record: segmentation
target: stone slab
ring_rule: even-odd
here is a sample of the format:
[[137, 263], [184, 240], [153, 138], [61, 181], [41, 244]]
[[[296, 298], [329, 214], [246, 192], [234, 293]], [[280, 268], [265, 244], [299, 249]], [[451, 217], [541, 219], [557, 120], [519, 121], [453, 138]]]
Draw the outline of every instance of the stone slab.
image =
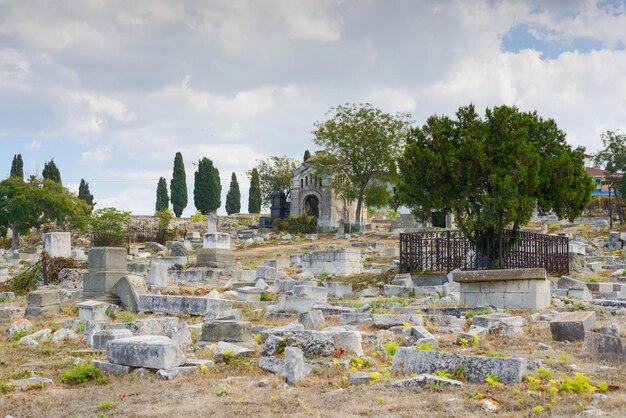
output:
[[584, 340], [585, 336], [585, 333], [591, 331], [595, 323], [595, 312], [591, 311], [581, 311], [577, 312], [564, 312], [550, 322], [550, 327], [552, 338], [556, 341], [575, 341]]
[[110, 340], [107, 347], [107, 353], [109, 362], [122, 365], [155, 369], [169, 369], [183, 365], [185, 362], [185, 358], [181, 350], [174, 343], [170, 338], [163, 336], [146, 336], [139, 336]]
[[542, 268], [528, 268], [526, 269], [513, 269], [491, 270], [458, 271], [454, 271], [452, 275], [454, 281], [461, 283], [486, 282], [497, 281], [524, 280], [539, 280], [547, 278], [546, 270]]

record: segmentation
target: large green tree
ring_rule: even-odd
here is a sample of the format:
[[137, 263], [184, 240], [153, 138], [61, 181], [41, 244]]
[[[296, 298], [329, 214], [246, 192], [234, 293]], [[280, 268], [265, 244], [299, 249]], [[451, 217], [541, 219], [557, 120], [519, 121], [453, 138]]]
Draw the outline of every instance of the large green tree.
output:
[[[299, 164], [295, 159], [282, 155], [284, 156], [271, 156], [263, 160], [259, 160], [259, 164], [254, 168], [258, 171], [262, 206], [267, 207], [271, 204], [271, 194], [274, 192], [282, 192], [289, 196], [291, 181], [291, 174]], [[247, 174], [252, 178], [252, 170]]]
[[262, 199], [261, 194], [259, 174], [257, 169], [253, 168], [249, 173], [250, 183], [248, 203], [248, 213], [253, 214], [257, 214], [261, 212]]
[[619, 195], [622, 197], [626, 196], [626, 176], [623, 175], [626, 173], [626, 135], [610, 130], [603, 133], [601, 137], [603, 148], [593, 156], [593, 161], [596, 166], [604, 167], [607, 172], [607, 179], [614, 182]]
[[177, 152], [175, 156], [174, 162], [172, 179], [170, 183], [170, 195], [174, 213], [176, 217], [180, 217], [188, 202], [187, 187], [186, 176], [183, 158], [181, 153]]
[[316, 163], [335, 174], [334, 188], [344, 195], [349, 200], [356, 200], [355, 222], [359, 223], [362, 205], [366, 199], [377, 206], [384, 206], [392, 196], [384, 185], [391, 179], [389, 169], [400, 154], [409, 130], [409, 116], [405, 114], [387, 114], [369, 104], [345, 104], [329, 110], [329, 120], [315, 122], [314, 142], [326, 152], [314, 157]]
[[214, 167], [213, 162], [204, 156], [198, 163], [198, 168], [194, 175], [194, 199], [195, 207], [204, 215], [217, 211], [221, 205], [221, 184], [218, 169]]
[[158, 183], [156, 193], [156, 203], [155, 208], [156, 212], [160, 212], [169, 208], [169, 199], [166, 179], [164, 177], [160, 177]]
[[88, 216], [91, 212], [95, 204], [94, 197], [91, 193], [89, 187], [89, 183], [82, 178], [79, 187], [78, 198], [83, 201], [88, 205], [88, 210], [86, 213]]
[[23, 166], [23, 162], [21, 154], [16, 154], [18, 155], [14, 155], [12, 162], [10, 173], [10, 177], [15, 177], [23, 179], [24, 177]]
[[31, 228], [37, 228], [46, 223], [54, 223], [59, 227], [77, 227], [81, 228], [85, 226], [85, 210], [87, 205], [75, 195], [58, 183], [50, 180], [43, 180], [35, 178], [27, 182], [17, 177], [10, 177], [0, 183], [0, 225], [10, 228], [12, 232], [12, 248], [16, 251], [19, 241], [19, 234], [27, 233]]
[[501, 106], [486, 110], [485, 117], [481, 118], [472, 104], [458, 109], [455, 119], [445, 116], [431, 116], [421, 128], [414, 129], [402, 156], [399, 160], [400, 178], [398, 189], [400, 200], [411, 208], [420, 219], [429, 219], [433, 210], [451, 211], [460, 230], [475, 243], [498, 242], [501, 230], [509, 227], [516, 231], [530, 220], [534, 209], [538, 207], [545, 211], [553, 211], [560, 218], [574, 219], [585, 207], [595, 186], [584, 165], [584, 147], [572, 148], [566, 141], [566, 136], [552, 119], [544, 119], [535, 112], [521, 112], [515, 107]]
[[228, 215], [235, 213], [239, 213], [241, 208], [241, 197], [239, 185], [237, 179], [236, 174], [233, 172], [231, 176], [231, 180], [228, 193], [227, 194], [225, 207]]
[[44, 168], [42, 174], [43, 179], [51, 180], [59, 184], [62, 184], [60, 172], [53, 159], [48, 162], [44, 163]]

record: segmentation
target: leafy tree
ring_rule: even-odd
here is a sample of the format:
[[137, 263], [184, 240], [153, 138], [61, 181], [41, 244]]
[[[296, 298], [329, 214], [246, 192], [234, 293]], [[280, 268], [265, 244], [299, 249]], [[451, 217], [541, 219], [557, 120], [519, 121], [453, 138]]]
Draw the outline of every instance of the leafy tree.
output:
[[551, 210], [560, 218], [574, 219], [584, 209], [595, 186], [584, 166], [584, 148], [573, 148], [566, 143], [566, 136], [552, 119], [543, 119], [534, 112], [521, 112], [515, 107], [501, 106], [486, 110], [485, 118], [481, 119], [472, 104], [458, 109], [455, 120], [445, 116], [431, 116], [423, 127], [414, 129], [402, 156], [399, 161], [400, 175], [398, 190], [401, 201], [410, 207], [419, 219], [429, 219], [433, 210], [453, 211], [458, 228], [471, 240], [477, 244], [480, 252], [487, 255], [487, 243], [499, 243], [501, 229], [509, 227], [516, 231], [530, 220], [534, 209]]
[[309, 150], [307, 149], [304, 154], [303, 158], [303, 162], [305, 162], [311, 158], [311, 154]]
[[249, 195], [248, 208], [248, 213], [260, 213], [262, 201], [261, 194], [259, 174], [257, 169], [253, 168], [249, 173], [250, 181]]
[[27, 233], [31, 228], [37, 228], [46, 223], [54, 223], [59, 227], [75, 227], [82, 228], [85, 224], [84, 212], [86, 208], [86, 203], [81, 201], [75, 195], [58, 183], [48, 180], [33, 178], [28, 183], [17, 177], [10, 177], [0, 183], [0, 225], [11, 228], [12, 234], [12, 248], [16, 251], [19, 241], [19, 234]]
[[90, 192], [89, 185], [90, 184], [83, 179], [82, 178], [79, 187], [78, 198], [84, 202], [88, 205], [88, 211], [84, 214], [88, 215], [91, 213], [95, 204], [94, 201], [94, 196]]
[[602, 144], [604, 148], [593, 156], [594, 165], [603, 167], [608, 173], [608, 180], [614, 181], [619, 195], [623, 197], [626, 196], [626, 177], [622, 174], [626, 173], [626, 135], [613, 131], [607, 131], [601, 135]]
[[409, 117], [405, 114], [392, 115], [385, 113], [369, 104], [345, 104], [329, 110], [331, 119], [315, 122], [314, 142], [327, 152], [315, 157], [316, 164], [320, 167], [329, 170], [335, 174], [333, 187], [350, 200], [356, 200], [356, 223], [360, 222], [362, 205], [366, 198], [378, 206], [384, 206], [391, 197], [389, 191], [382, 193], [381, 184], [390, 181], [389, 169], [400, 154], [409, 130]]
[[169, 208], [169, 199], [166, 179], [164, 177], [160, 177], [158, 182], [156, 194], [156, 202], [155, 209], [157, 212], [165, 210]]
[[126, 228], [130, 221], [130, 212], [120, 211], [111, 207], [96, 210], [92, 213], [89, 219], [89, 223], [97, 245], [112, 246], [124, 244]]
[[216, 212], [221, 205], [221, 184], [218, 169], [214, 167], [213, 162], [209, 159], [205, 157], [199, 160], [197, 172], [196, 170], [194, 177], [194, 202], [196, 207], [201, 213], [205, 215], [211, 212]]
[[62, 184], [60, 172], [53, 159], [48, 162], [44, 163], [44, 168], [42, 174], [43, 179], [51, 180], [59, 184]]
[[173, 211], [176, 217], [180, 217], [188, 202], [186, 176], [182, 153], [177, 152], [174, 160], [173, 175], [170, 184], [170, 190], [171, 202], [173, 207]]
[[226, 203], [225, 207], [228, 215], [235, 213], [239, 213], [241, 208], [241, 196], [239, 186], [236, 175], [233, 171], [231, 176], [231, 180], [229, 190], [226, 197]]
[[166, 208], [166, 209], [156, 212], [155, 215], [158, 220], [158, 227], [159, 235], [163, 240], [164, 243], [169, 237], [170, 235], [169, 227], [171, 222], [174, 218], [174, 214], [170, 209]]
[[[259, 179], [262, 206], [267, 207], [271, 204], [271, 194], [274, 192], [282, 192], [289, 196], [291, 177], [292, 173], [298, 165], [297, 161], [286, 156], [271, 156], [260, 161], [256, 169], [258, 173]], [[247, 173], [252, 178], [252, 171]], [[259, 212], [250, 212], [254, 214]]]
[[23, 162], [21, 154], [14, 155], [14, 156], [11, 167], [10, 176], [11, 177], [16, 177], [22, 179], [24, 178], [23, 167]]

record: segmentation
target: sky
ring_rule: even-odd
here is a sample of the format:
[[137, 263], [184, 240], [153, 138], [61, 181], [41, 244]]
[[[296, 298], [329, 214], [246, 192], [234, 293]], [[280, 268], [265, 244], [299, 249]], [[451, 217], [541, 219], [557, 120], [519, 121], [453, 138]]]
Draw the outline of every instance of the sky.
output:
[[170, 180], [176, 151], [184, 156], [190, 200], [183, 216], [193, 215], [193, 173], [198, 159], [209, 157], [221, 173], [223, 205], [232, 172], [236, 173], [242, 193], [242, 212], [246, 212], [249, 182], [246, 172], [268, 155], [286, 155], [300, 160], [306, 149], [315, 150], [311, 132], [316, 121], [327, 119], [330, 108], [345, 103], [370, 103], [386, 112], [408, 112], [419, 126], [432, 114], [453, 115], [458, 108], [473, 102], [480, 110], [505, 103], [555, 120], [573, 146], [584, 145], [590, 153], [601, 148], [600, 135], [607, 130], [626, 130], [626, 0], [431, 1], [411, 0], [257, 0], [190, 1], [0, 0], [0, 179], [8, 176], [14, 153], [23, 155], [25, 175], [40, 175], [45, 162], [53, 158], [60, 170], [64, 185], [76, 191], [81, 178], [88, 182], [99, 208], [112, 206], [140, 215], [153, 214], [158, 177]]

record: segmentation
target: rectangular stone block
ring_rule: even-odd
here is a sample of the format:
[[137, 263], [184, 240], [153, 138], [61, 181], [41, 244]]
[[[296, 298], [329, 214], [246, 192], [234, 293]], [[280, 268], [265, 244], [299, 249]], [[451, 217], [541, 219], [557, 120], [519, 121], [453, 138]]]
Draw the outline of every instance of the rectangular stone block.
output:
[[110, 363], [134, 367], [140, 367], [156, 369], [168, 369], [180, 366], [185, 363], [185, 357], [181, 351], [170, 338], [162, 336], [138, 336], [113, 340], [109, 341], [107, 348], [108, 359]]
[[521, 382], [526, 373], [527, 360], [523, 358], [499, 358], [475, 356], [466, 356], [449, 353], [417, 350], [413, 347], [398, 347], [394, 356], [392, 366], [393, 371], [402, 373], [407, 375], [412, 374], [433, 373], [439, 370], [451, 372], [461, 364], [464, 368], [464, 374], [469, 382], [483, 384], [487, 374], [496, 374], [502, 383], [509, 384], [516, 384]]
[[232, 302], [226, 300], [212, 299], [205, 297], [180, 296], [174, 295], [157, 295], [145, 294], [139, 296], [139, 310], [143, 312], [163, 313], [167, 314], [180, 315], [184, 314], [191, 315], [213, 315], [213, 317], [222, 312], [232, 309]]
[[593, 327], [595, 323], [595, 312], [591, 311], [581, 311], [577, 312], [564, 312], [555, 318], [550, 323], [552, 338], [557, 341], [571, 341], [584, 340], [586, 332], [590, 331]]
[[626, 338], [622, 338], [618, 336], [610, 335], [597, 332], [587, 332], [585, 335], [582, 351], [582, 355], [598, 360], [617, 361], [626, 362]]
[[89, 321], [106, 321], [110, 319], [107, 315], [106, 312], [109, 306], [109, 304], [105, 302], [89, 300], [77, 304], [79, 311], [79, 319]]
[[340, 282], [323, 282], [322, 285], [328, 289], [328, 296], [335, 298], [343, 298], [352, 296], [352, 283]]
[[304, 285], [295, 285], [292, 290], [295, 297], [311, 298], [317, 302], [327, 302], [328, 289], [324, 287], [316, 287]]
[[104, 271], [127, 271], [127, 252], [125, 248], [113, 247], [94, 247], [89, 250], [88, 259], [89, 272]]
[[47, 252], [49, 256], [54, 257], [63, 257], [67, 258], [72, 256], [71, 247], [71, 232], [50, 232], [42, 235], [43, 246], [43, 250]]
[[107, 343], [112, 340], [117, 339], [132, 337], [133, 336], [132, 332], [128, 329], [112, 329], [108, 330], [103, 330], [95, 332], [92, 337], [93, 345], [94, 350], [101, 350], [105, 351], [107, 348]]
[[252, 340], [251, 327], [249, 322], [241, 321], [211, 321], [202, 324], [202, 341], [217, 342], [221, 341], [230, 342], [248, 342]]
[[118, 281], [114, 286], [112, 291], [120, 300], [123, 306], [128, 310], [134, 312], [138, 312], [139, 308], [139, 295], [148, 293], [148, 292], [144, 277], [140, 276], [129, 275], [121, 278]]

